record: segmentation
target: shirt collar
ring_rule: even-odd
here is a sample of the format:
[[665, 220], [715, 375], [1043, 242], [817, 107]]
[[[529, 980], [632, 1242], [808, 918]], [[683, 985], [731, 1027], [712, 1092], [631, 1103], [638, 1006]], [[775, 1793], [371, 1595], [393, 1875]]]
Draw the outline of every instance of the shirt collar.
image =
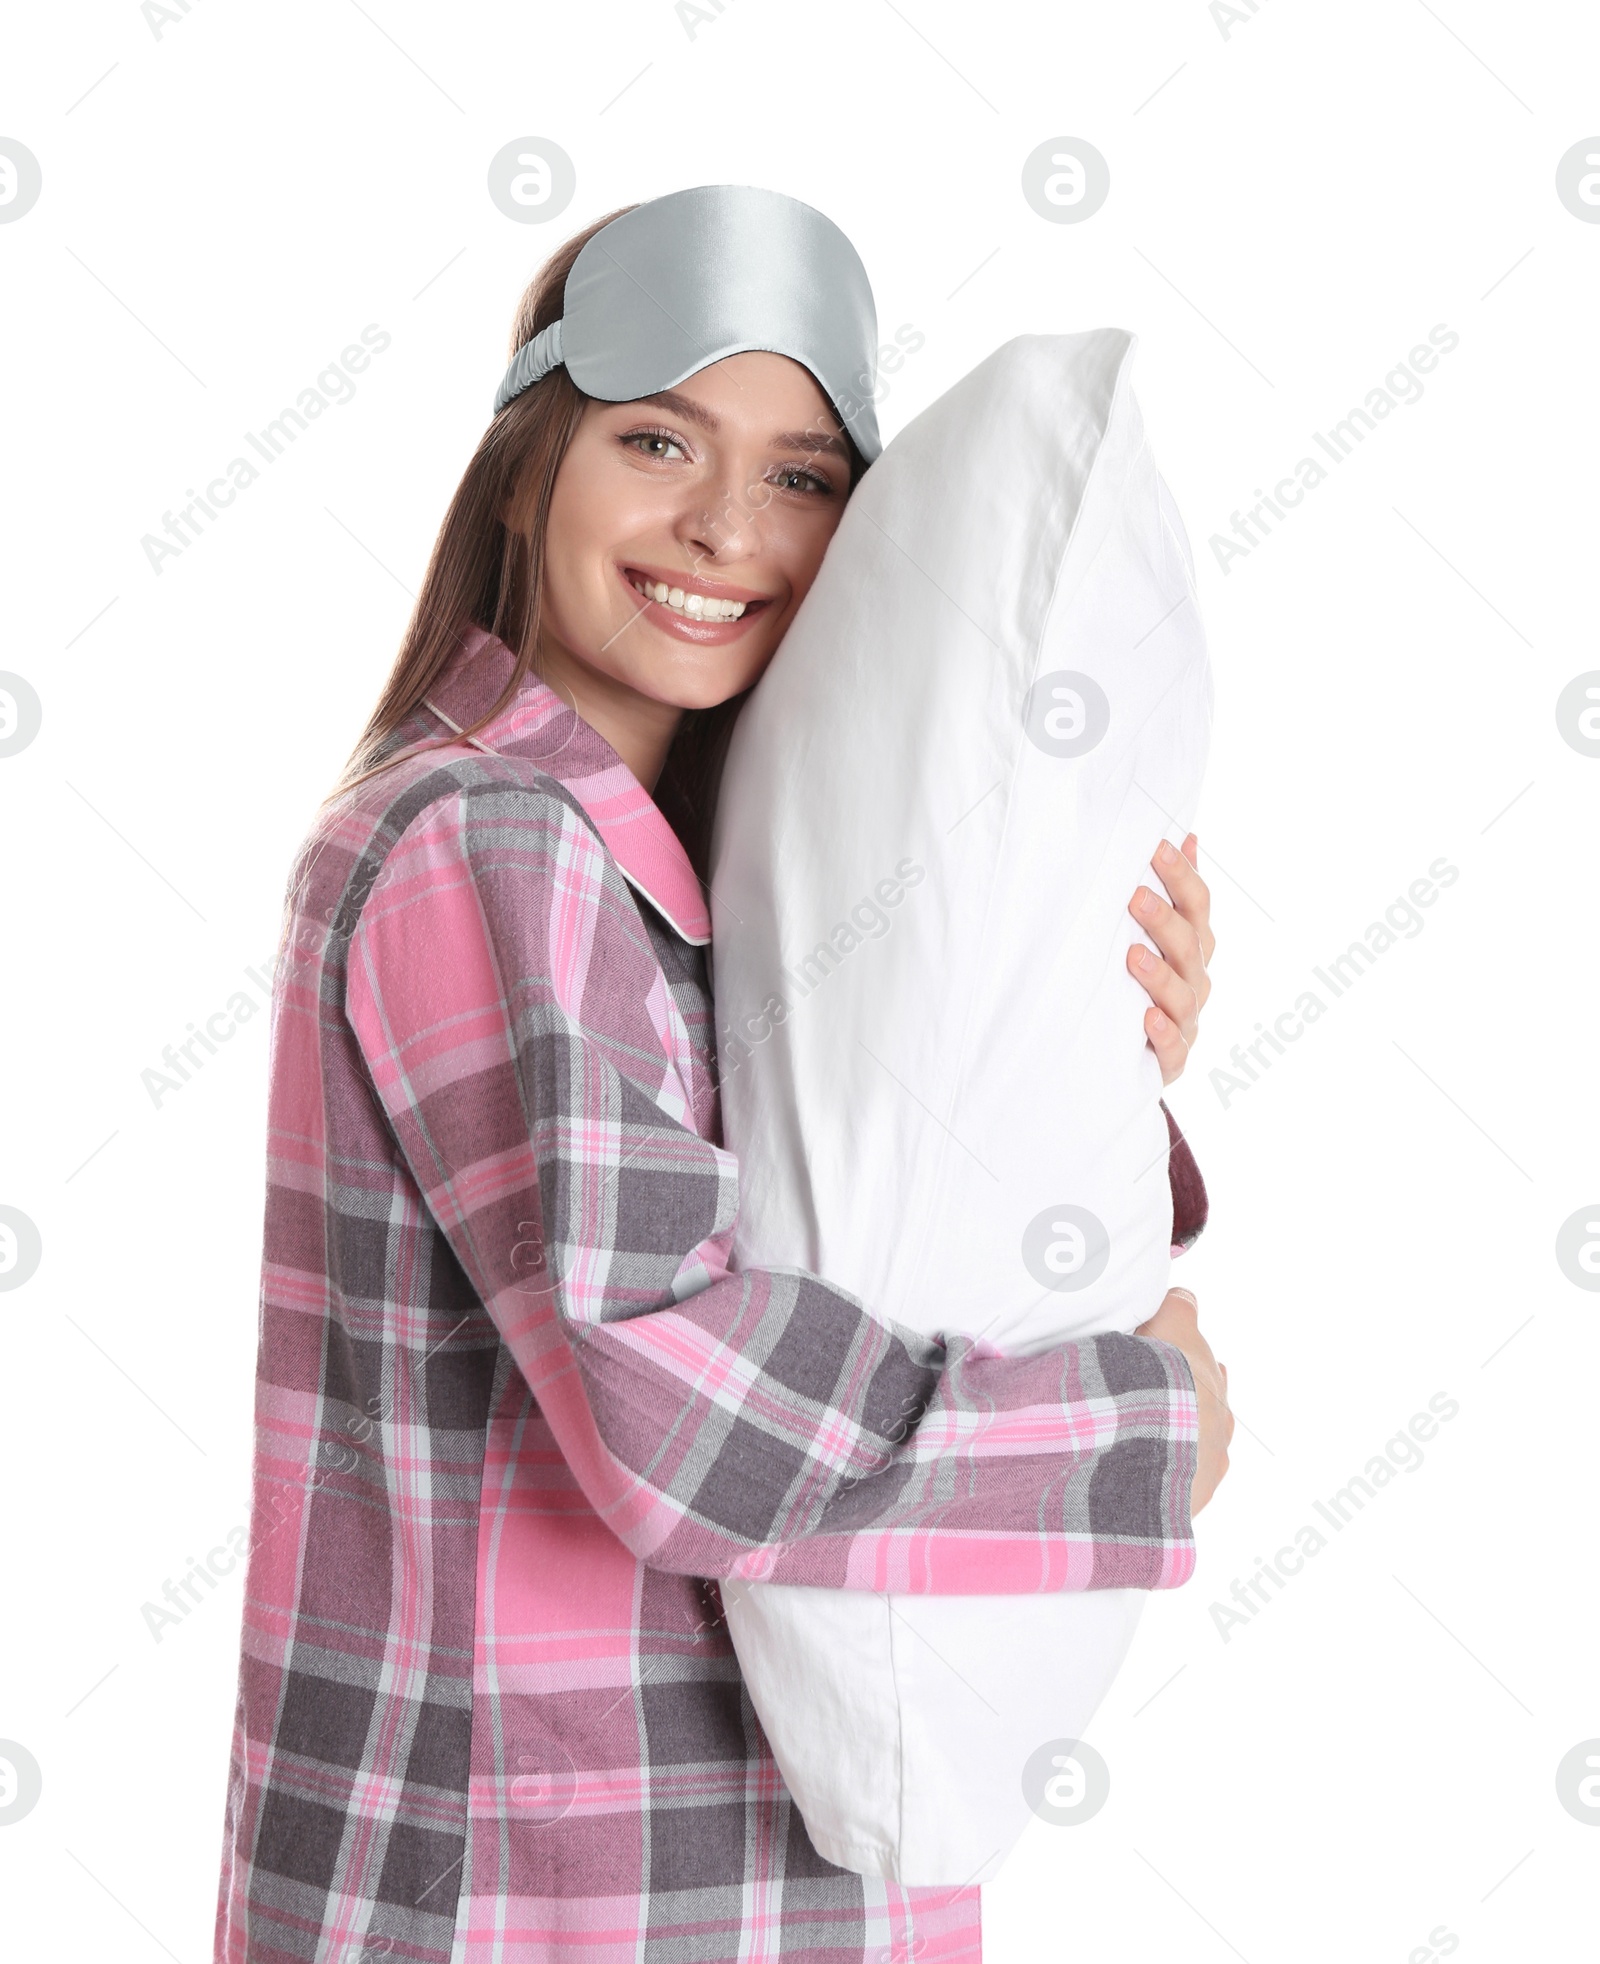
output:
[[[533, 761], [578, 798], [628, 882], [648, 900], [686, 942], [703, 946], [711, 941], [711, 925], [700, 882], [677, 835], [646, 790], [608, 742], [542, 681], [529, 675], [510, 704], [466, 741], [491, 752]], [[445, 727], [459, 731], [474, 724], [500, 698], [515, 664], [510, 650], [496, 637], [476, 626], [464, 635], [460, 649], [424, 704]]]

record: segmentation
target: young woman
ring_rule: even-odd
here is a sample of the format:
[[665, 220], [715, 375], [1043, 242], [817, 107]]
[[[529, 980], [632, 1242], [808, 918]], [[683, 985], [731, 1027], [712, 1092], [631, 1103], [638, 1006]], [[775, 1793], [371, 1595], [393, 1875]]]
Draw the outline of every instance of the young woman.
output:
[[[741, 1576], [869, 1588], [895, 1538], [913, 1530], [946, 1578], [985, 1536], [1087, 1541], [1105, 1578], [1162, 1587], [1190, 1572], [1190, 1519], [1223, 1474], [1232, 1419], [1190, 1297], [1176, 1291], [1137, 1336], [1098, 1336], [1031, 1359], [982, 1356], [882, 1323], [817, 1276], [728, 1269], [738, 1169], [720, 1146], [701, 878], [719, 762], [733, 718], [793, 618], [877, 435], [837, 376], [833, 227], [792, 200], [722, 189], [642, 206], [650, 231], [592, 228], [553, 257], [522, 300], [502, 400], [447, 514], [403, 648], [345, 781], [297, 862], [275, 996], [252, 1547], [216, 1954], [225, 1964], [792, 1959], [821, 1964], [979, 1958], [977, 1890], [906, 1890], [834, 1869], [812, 1850], [759, 1731], [719, 1616], [716, 1580]], [[1143, 888], [1134, 911], [1159, 948], [1147, 1029], [1169, 1079], [1181, 1066], [1207, 986], [1208, 894], [1188, 858], [1158, 864], [1175, 908]], [[644, 347], [687, 331], [706, 362], [675, 354], [626, 400], [581, 391], [573, 376], [605, 377], [631, 306]], [[685, 265], [703, 289], [781, 233], [794, 249], [771, 278], [705, 295], [673, 285]], [[655, 289], [625, 248], [639, 239], [669, 251]]]

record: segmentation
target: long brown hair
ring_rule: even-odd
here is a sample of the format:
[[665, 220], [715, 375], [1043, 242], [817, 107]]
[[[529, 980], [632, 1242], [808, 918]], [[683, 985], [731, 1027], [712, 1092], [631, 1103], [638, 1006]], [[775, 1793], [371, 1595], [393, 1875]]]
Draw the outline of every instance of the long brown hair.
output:
[[[498, 636], [517, 658], [501, 700], [472, 728], [480, 728], [505, 708], [533, 670], [542, 595], [545, 524], [556, 474], [588, 400], [559, 365], [493, 416], [463, 474], [440, 527], [396, 660], [333, 796], [337, 796], [393, 758], [395, 733], [420, 707], [448, 666], [463, 633], [476, 624]], [[561, 313], [567, 274], [586, 240], [619, 213], [611, 213], [563, 244], [539, 270], [518, 303], [507, 360]], [[508, 513], [522, 522], [507, 525]]]
[[[415, 714], [446, 670], [464, 632], [475, 624], [496, 636], [516, 657], [500, 699], [470, 729], [475, 733], [503, 711], [536, 668], [544, 584], [547, 522], [556, 476], [589, 398], [574, 385], [565, 366], [557, 366], [493, 417], [461, 478], [439, 532], [393, 668], [332, 797], [341, 795], [397, 758], [396, 732]], [[723, 762], [746, 691], [716, 706], [684, 712], [652, 796], [680, 838], [699, 877], [707, 878], [711, 827]], [[520, 300], [512, 327], [508, 360], [562, 313], [566, 279], [582, 246], [628, 206], [608, 214], [565, 242], [540, 268]], [[852, 443], [851, 486], [865, 465]]]

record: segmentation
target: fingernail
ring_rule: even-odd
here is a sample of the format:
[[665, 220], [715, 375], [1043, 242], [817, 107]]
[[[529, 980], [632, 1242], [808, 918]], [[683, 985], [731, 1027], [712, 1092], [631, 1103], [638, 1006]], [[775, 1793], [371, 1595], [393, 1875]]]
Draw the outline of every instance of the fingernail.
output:
[[1151, 1027], [1154, 1032], [1159, 1034], [1168, 1027], [1168, 1019], [1160, 1009], [1156, 1008], [1151, 1011]]
[[1156, 855], [1158, 862], [1164, 865], [1171, 865], [1178, 856], [1170, 842], [1163, 840], [1159, 847]]
[[1155, 912], [1157, 904], [1154, 894], [1147, 889], [1141, 886], [1136, 893], [1134, 905], [1139, 913], [1148, 915]]
[[1149, 950], [1141, 944], [1135, 944], [1133, 957], [1135, 966], [1140, 972], [1148, 972], [1153, 965], [1153, 958]]

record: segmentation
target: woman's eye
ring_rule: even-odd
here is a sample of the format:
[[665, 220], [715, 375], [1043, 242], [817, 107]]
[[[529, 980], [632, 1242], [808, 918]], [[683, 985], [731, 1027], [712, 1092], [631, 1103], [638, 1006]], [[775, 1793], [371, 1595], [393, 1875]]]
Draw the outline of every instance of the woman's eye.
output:
[[804, 492], [808, 491], [829, 494], [832, 490], [832, 484], [819, 474], [799, 467], [782, 467], [777, 473], [774, 480], [780, 488]]
[[664, 431], [641, 431], [628, 434], [622, 442], [639, 450], [640, 454], [662, 460], [683, 459], [686, 454], [682, 447], [674, 437]]

